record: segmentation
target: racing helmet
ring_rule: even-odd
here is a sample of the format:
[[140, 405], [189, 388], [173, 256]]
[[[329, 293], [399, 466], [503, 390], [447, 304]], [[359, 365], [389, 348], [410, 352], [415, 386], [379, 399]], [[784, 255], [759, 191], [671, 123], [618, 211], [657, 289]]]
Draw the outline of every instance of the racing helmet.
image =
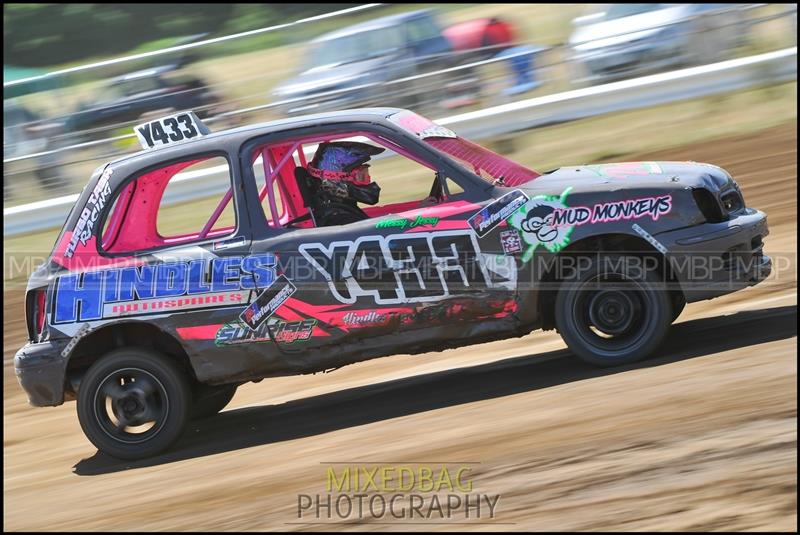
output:
[[368, 170], [369, 166], [366, 162], [374, 155], [384, 152], [384, 148], [358, 142], [324, 142], [319, 145], [314, 156], [307, 166], [307, 170], [310, 175], [323, 180], [340, 181], [362, 186], [369, 184], [371, 180]]

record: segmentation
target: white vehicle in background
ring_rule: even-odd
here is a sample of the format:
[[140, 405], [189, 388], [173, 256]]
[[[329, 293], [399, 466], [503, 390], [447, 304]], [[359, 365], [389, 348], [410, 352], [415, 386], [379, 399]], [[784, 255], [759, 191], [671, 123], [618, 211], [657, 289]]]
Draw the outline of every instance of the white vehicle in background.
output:
[[569, 54], [573, 69], [572, 81], [604, 82], [725, 59], [733, 49], [742, 44], [747, 34], [745, 10], [751, 6], [741, 4], [610, 4], [592, 8], [599, 11], [573, 19], [574, 30], [569, 39]]
[[58, 154], [52, 152], [53, 144], [50, 139], [63, 131], [63, 125], [59, 122], [42, 120], [39, 116], [21, 105], [16, 98], [4, 99], [3, 128], [3, 160], [9, 160], [39, 154], [39, 156], [4, 163], [4, 175], [3, 190], [5, 199], [13, 198], [16, 190], [29, 188], [31, 178], [35, 178], [46, 192], [59, 192], [64, 187], [66, 180], [61, 174], [61, 160]]

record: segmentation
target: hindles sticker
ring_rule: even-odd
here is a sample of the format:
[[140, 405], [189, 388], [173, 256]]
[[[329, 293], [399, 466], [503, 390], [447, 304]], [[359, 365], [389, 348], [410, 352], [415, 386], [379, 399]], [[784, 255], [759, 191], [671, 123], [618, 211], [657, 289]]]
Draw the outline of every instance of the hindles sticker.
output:
[[241, 306], [247, 302], [247, 296], [250, 291], [269, 287], [275, 279], [276, 256], [269, 252], [258, 255], [195, 259], [187, 262], [181, 261], [119, 267], [93, 271], [70, 273], [57, 278], [53, 296], [54, 305], [52, 320], [54, 324], [81, 322], [135, 315], [159, 314], [209, 308]]

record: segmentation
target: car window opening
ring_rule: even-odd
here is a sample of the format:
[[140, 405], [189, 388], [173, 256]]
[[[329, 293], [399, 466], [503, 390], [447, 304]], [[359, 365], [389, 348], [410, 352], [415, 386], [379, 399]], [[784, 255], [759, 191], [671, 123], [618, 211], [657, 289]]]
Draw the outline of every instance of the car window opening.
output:
[[[427, 200], [428, 205], [443, 203], [449, 194], [447, 183], [436, 187], [436, 182], [444, 182], [446, 177], [437, 175], [437, 169], [429, 163], [385, 137], [369, 132], [354, 132], [350, 131], [289, 141], [276, 144], [266, 144], [255, 148], [251, 156], [254, 172], [259, 188], [259, 201], [263, 208], [267, 224], [273, 228], [311, 228], [338, 224], [421, 208]], [[338, 148], [350, 144], [360, 145], [367, 141], [380, 152], [388, 151], [387, 155], [394, 153], [433, 172], [434, 186], [417, 200], [382, 204], [367, 202], [369, 194], [359, 191], [358, 195], [365, 195], [361, 200], [342, 206], [334, 203], [344, 219], [324, 217], [320, 221], [319, 206], [315, 209], [317, 190], [310, 191], [308, 184], [309, 179], [316, 188], [315, 178], [308, 173], [309, 165], [315, 163], [311, 159], [323, 144], [334, 145]], [[357, 186], [364, 186], [371, 191], [380, 191], [380, 184], [375, 188], [367, 184], [377, 184], [367, 179], [367, 183], [352, 183]], [[435, 192], [441, 192], [435, 201], [430, 199]], [[358, 206], [356, 202], [365, 203], [370, 206]], [[344, 188], [339, 180], [338, 187]], [[370, 165], [376, 161], [369, 159]]]

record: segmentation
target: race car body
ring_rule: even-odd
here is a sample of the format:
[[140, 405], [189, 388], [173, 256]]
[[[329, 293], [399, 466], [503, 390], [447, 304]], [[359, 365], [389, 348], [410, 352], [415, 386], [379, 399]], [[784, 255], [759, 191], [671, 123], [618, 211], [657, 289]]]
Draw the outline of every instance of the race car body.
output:
[[[188, 419], [221, 411], [239, 384], [267, 377], [323, 371], [379, 356], [437, 350], [557, 328], [573, 351], [584, 360], [605, 366], [643, 359], [654, 350], [685, 303], [724, 294], [761, 281], [770, 273], [770, 259], [762, 253], [762, 239], [767, 235], [766, 214], [746, 206], [735, 181], [719, 167], [691, 162], [645, 162], [564, 167], [540, 175], [409, 111], [388, 107], [314, 115], [211, 133], [190, 113], [136, 127], [138, 136], [149, 149], [98, 168], [70, 214], [49, 260], [32, 275], [25, 300], [30, 342], [17, 353], [14, 367], [32, 405], [57, 405], [76, 397], [83, 430], [97, 447], [118, 457], [135, 458], [157, 454], [176, 440]], [[355, 189], [314, 173], [321, 146], [346, 146], [353, 141], [377, 154], [370, 171], [386, 202], [325, 196]], [[162, 212], [169, 191], [226, 170], [226, 187], [198, 221], [197, 209], [181, 215], [181, 222], [194, 221], [191, 232], [166, 234]], [[400, 161], [419, 167], [427, 177], [420, 197], [413, 197], [413, 182], [387, 176]], [[232, 214], [226, 225], [219, 218], [228, 209]]]

